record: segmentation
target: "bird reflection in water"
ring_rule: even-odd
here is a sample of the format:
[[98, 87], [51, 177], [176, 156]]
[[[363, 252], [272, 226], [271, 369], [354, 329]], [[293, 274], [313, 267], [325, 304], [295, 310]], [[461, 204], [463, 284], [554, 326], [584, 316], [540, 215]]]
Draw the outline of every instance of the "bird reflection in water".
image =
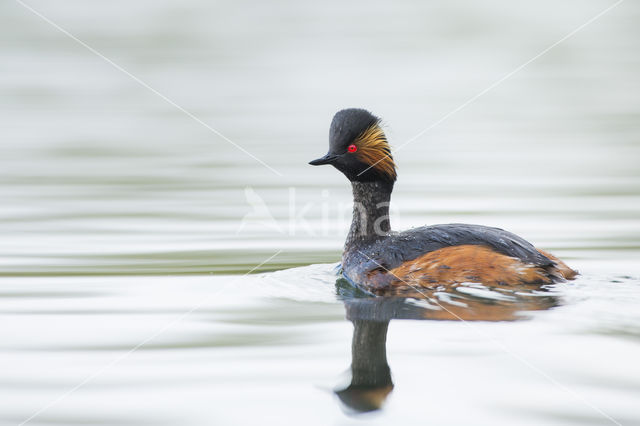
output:
[[466, 284], [442, 286], [435, 285], [431, 288], [424, 288], [393, 297], [374, 297], [356, 288], [341, 277], [336, 283], [337, 294], [343, 299], [346, 310], [346, 316], [354, 325], [352, 344], [351, 379], [349, 386], [335, 392], [347, 411], [356, 414], [380, 410], [394, 387], [386, 355], [386, 339], [389, 322], [393, 319], [477, 321], [511, 321], [527, 319], [527, 311], [546, 310], [559, 305], [559, 298], [554, 294], [553, 286], [520, 286], [488, 287], [478, 284]]

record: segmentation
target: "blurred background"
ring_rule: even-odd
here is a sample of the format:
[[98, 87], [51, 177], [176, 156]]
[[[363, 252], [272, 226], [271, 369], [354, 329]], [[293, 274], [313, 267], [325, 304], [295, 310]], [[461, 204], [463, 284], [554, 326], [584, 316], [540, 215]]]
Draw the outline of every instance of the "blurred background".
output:
[[[447, 115], [614, 3], [601, 0], [535, 3], [495, 1], [364, 2], [268, 2], [130, 1], [50, 3], [36, 0], [28, 5], [273, 168], [277, 174], [19, 4], [5, 1], [1, 7], [0, 116], [2, 133], [0, 270], [6, 274], [108, 274], [193, 273], [247, 270], [278, 248], [287, 251], [277, 260], [282, 266], [337, 260], [347, 230], [351, 196], [348, 182], [331, 168], [311, 168], [306, 162], [326, 152], [328, 129], [333, 113], [344, 107], [365, 107], [383, 118], [392, 146], [404, 145], [396, 154], [400, 177], [393, 198], [396, 228], [457, 221], [503, 226], [563, 255], [593, 257], [630, 255], [640, 242], [640, 95], [639, 6], [625, 1], [452, 115]], [[244, 191], [248, 186], [261, 199], [284, 232], [253, 220], [241, 228], [241, 219], [253, 210]], [[313, 232], [321, 228], [323, 196], [329, 198], [329, 231], [310, 238], [309, 228], [289, 225], [293, 204], [296, 216], [311, 201], [304, 218]], [[426, 129], [418, 139], [404, 143]]]
[[[567, 302], [589, 301], [537, 323], [490, 330], [626, 424], [640, 422], [631, 402], [638, 398], [638, 375], [629, 373], [640, 333], [638, 313], [640, 234], [640, 3], [598, 0], [538, 1], [269, 1], [138, 0], [88, 1], [11, 0], [0, 3], [0, 257], [3, 364], [12, 367], [0, 376], [0, 390], [6, 403], [0, 422], [16, 424], [111, 361], [231, 279], [226, 275], [338, 261], [349, 224], [351, 193], [347, 180], [333, 168], [312, 168], [307, 162], [327, 152], [329, 121], [339, 108], [362, 107], [383, 118], [400, 174], [392, 200], [394, 229], [438, 223], [465, 222], [503, 227], [556, 254], [582, 271], [586, 283], [564, 289]], [[349, 365], [350, 326], [336, 297], [329, 265], [279, 277], [242, 278], [247, 294], [225, 293], [228, 297], [153, 346], [132, 356], [116, 374], [85, 388], [35, 419], [32, 424], [205, 424], [249, 421], [257, 411], [269, 422], [310, 422], [345, 424], [351, 422], [326, 395], [327, 379]], [[514, 366], [499, 373], [465, 357], [479, 357], [499, 370], [507, 360], [493, 357], [497, 349], [453, 325], [433, 325], [428, 334], [417, 322], [395, 327], [395, 397], [386, 415], [369, 421], [421, 423], [422, 385], [432, 379], [445, 395], [432, 401], [429, 418], [436, 424], [524, 424], [523, 415], [534, 424], [613, 424], [573, 396], [549, 389]], [[414, 375], [426, 357], [441, 366], [451, 364], [450, 377], [431, 371], [428, 377]], [[499, 407], [485, 395], [487, 381], [505, 399]], [[600, 287], [615, 280], [627, 283], [618, 294]], [[614, 353], [618, 362], [600, 365]], [[544, 348], [558, 348], [552, 360]]]

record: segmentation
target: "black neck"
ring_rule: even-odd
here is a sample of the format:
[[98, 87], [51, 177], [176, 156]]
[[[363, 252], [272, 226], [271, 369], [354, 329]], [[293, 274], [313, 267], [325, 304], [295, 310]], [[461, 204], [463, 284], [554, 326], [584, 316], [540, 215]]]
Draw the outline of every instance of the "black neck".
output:
[[367, 182], [360, 182], [354, 181], [352, 184], [354, 203], [352, 224], [345, 245], [347, 250], [355, 244], [361, 241], [370, 240], [385, 235], [390, 231], [389, 210], [389, 203], [391, 194], [393, 187], [393, 183], [379, 181]]

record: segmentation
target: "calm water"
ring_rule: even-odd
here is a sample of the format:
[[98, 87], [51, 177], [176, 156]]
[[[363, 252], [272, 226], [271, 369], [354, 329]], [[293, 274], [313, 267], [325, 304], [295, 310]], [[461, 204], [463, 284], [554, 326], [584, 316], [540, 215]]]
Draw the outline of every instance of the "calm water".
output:
[[[0, 3], [0, 406], [0, 425], [89, 425], [322, 424], [640, 425], [640, 82], [640, 4], [627, 0], [460, 110], [461, 105], [615, 2], [599, 1], [540, 2], [525, 5], [499, 0], [484, 2], [293, 2], [117, 1], [94, 3], [29, 1], [30, 6], [132, 74], [126, 75], [15, 1]], [[326, 152], [329, 120], [337, 108], [363, 106], [384, 117], [399, 167], [391, 224], [397, 229], [432, 223], [467, 222], [504, 227], [555, 253], [583, 273], [577, 281], [509, 294], [471, 284], [432, 294], [434, 300], [458, 312], [482, 312], [472, 322], [446, 321], [441, 309], [427, 301], [382, 301], [363, 298], [334, 275], [350, 216], [350, 188], [333, 169], [308, 167], [306, 162]], [[151, 87], [267, 164], [268, 168], [151, 91]]]

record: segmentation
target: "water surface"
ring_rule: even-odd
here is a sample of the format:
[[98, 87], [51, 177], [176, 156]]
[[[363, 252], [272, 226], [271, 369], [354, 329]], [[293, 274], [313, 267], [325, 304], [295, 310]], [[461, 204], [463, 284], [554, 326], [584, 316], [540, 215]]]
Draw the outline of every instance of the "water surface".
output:
[[[612, 4], [601, 1], [540, 2], [526, 5], [494, 0], [480, 4], [459, 1], [350, 3], [150, 1], [57, 4], [34, 0], [30, 6], [270, 166], [266, 167], [14, 1], [0, 4], [0, 326], [0, 425], [31, 424], [169, 425], [238, 424], [363, 424], [640, 424], [640, 345], [640, 142], [638, 4], [625, 1], [457, 112], [451, 112]], [[329, 168], [311, 168], [305, 163], [326, 152], [329, 120], [337, 108], [363, 106], [383, 116], [399, 167], [399, 179], [391, 202], [395, 229], [434, 223], [467, 222], [503, 227], [556, 254], [583, 273], [578, 280], [520, 294], [505, 294], [473, 284], [432, 295], [438, 302], [462, 312], [471, 305], [492, 316], [465, 322], [444, 320], [442, 310], [424, 301], [382, 302], [363, 298], [338, 280], [334, 273], [350, 218], [350, 190], [344, 178]]]

